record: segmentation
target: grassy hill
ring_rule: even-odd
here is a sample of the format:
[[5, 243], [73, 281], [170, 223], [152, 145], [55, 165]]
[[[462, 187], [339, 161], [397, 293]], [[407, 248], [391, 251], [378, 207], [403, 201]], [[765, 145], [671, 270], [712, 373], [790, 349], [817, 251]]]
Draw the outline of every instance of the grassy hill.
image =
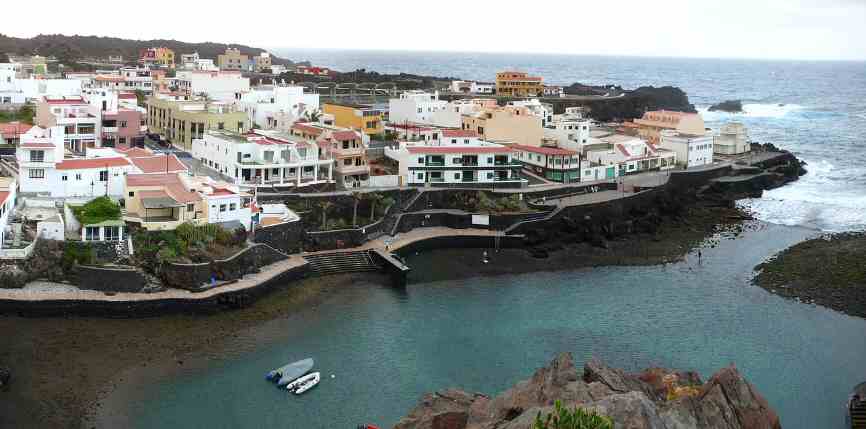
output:
[[[207, 42], [201, 43], [190, 43], [174, 40], [157, 39], [153, 40], [136, 40], [108, 37], [52, 34], [54, 35], [39, 35], [32, 38], [16, 38], [0, 34], [0, 53], [9, 53], [21, 55], [32, 55], [53, 56], [63, 63], [75, 63], [87, 58], [106, 58], [110, 55], [122, 55], [125, 62], [133, 62], [137, 60], [140, 49], [159, 46], [164, 46], [174, 50], [178, 57], [182, 54], [198, 52], [202, 58], [217, 59], [217, 55], [224, 53], [227, 46], [236, 47], [244, 54], [251, 55], [258, 55], [265, 49], [236, 44], [227, 44]], [[292, 66], [296, 63], [288, 59], [272, 56], [273, 64]], [[305, 61], [297, 64], [307, 64]]]

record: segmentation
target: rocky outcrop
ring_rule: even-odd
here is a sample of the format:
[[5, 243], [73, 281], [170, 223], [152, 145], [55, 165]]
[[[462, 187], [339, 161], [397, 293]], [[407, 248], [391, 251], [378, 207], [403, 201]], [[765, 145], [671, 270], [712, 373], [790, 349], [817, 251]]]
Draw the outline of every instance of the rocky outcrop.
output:
[[741, 113], [743, 110], [742, 102], [739, 100], [727, 100], [720, 103], [714, 104], [708, 108], [709, 111], [721, 111], [731, 113]]
[[765, 400], [733, 367], [724, 368], [715, 374], [704, 384], [695, 372], [681, 372], [660, 368], [651, 368], [637, 374], [628, 374], [596, 360], [586, 363], [581, 374], [574, 367], [571, 354], [565, 353], [559, 355], [547, 366], [536, 371], [532, 377], [519, 383], [512, 388], [493, 398], [478, 393], [472, 394], [453, 389], [425, 395], [415, 408], [395, 425], [395, 429], [521, 429], [529, 428], [539, 412], [543, 416], [552, 412], [555, 400], [570, 408], [577, 406], [610, 417], [618, 428], [651, 429], [677, 429], [700, 428], [723, 429], [781, 429], [778, 417]]
[[0, 366], [0, 391], [7, 389], [11, 380], [12, 372], [8, 369]]
[[28, 278], [27, 273], [17, 265], [8, 265], [4, 266], [0, 266], [0, 288], [6, 288], [11, 289], [22, 288], [26, 285]]

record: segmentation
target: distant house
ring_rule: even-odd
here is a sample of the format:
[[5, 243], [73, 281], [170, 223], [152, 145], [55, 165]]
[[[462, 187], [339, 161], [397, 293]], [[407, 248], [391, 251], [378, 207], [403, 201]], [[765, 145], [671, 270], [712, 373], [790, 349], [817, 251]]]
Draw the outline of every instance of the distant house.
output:
[[[101, 241], [121, 241], [125, 239], [125, 224], [122, 218], [119, 204], [106, 197], [101, 197], [84, 204], [78, 204], [66, 203], [64, 209], [65, 225], [67, 236], [74, 236], [82, 241], [90, 242]], [[111, 208], [115, 209], [115, 214], [107, 215]], [[98, 212], [98, 216], [91, 215], [94, 211]]]
[[18, 146], [22, 135], [25, 134], [33, 128], [33, 125], [16, 122], [11, 122], [7, 123], [0, 123], [0, 145], [14, 146]]
[[750, 152], [751, 148], [748, 138], [748, 134], [745, 125], [739, 122], [729, 122], [721, 127], [719, 134], [714, 136], [713, 145], [713, 150], [715, 154], [730, 155], [740, 154]]

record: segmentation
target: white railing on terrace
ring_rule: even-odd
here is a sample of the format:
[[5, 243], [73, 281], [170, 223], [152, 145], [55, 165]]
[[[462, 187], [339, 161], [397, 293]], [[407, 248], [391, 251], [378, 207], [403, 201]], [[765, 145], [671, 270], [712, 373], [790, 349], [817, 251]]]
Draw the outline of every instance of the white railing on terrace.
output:
[[6, 248], [0, 249], [0, 259], [24, 259], [29, 257], [32, 253], [35, 248], [36, 241], [30, 242], [30, 244], [23, 248]]

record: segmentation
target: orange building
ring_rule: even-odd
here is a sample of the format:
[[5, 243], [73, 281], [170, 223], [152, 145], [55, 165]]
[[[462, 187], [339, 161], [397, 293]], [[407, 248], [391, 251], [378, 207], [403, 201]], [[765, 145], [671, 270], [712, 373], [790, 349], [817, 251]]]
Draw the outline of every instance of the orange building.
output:
[[496, 74], [496, 91], [497, 95], [519, 97], [538, 97], [544, 94], [543, 78], [539, 77], [531, 76], [524, 72], [514, 71], [503, 71]]
[[673, 130], [692, 135], [701, 135], [705, 134], [705, 127], [703, 119], [699, 114], [674, 111], [659, 110], [645, 112], [642, 118], [634, 120], [634, 124], [638, 127], [638, 135], [647, 142], [653, 144], [659, 144], [660, 140], [661, 132], [665, 130]]

